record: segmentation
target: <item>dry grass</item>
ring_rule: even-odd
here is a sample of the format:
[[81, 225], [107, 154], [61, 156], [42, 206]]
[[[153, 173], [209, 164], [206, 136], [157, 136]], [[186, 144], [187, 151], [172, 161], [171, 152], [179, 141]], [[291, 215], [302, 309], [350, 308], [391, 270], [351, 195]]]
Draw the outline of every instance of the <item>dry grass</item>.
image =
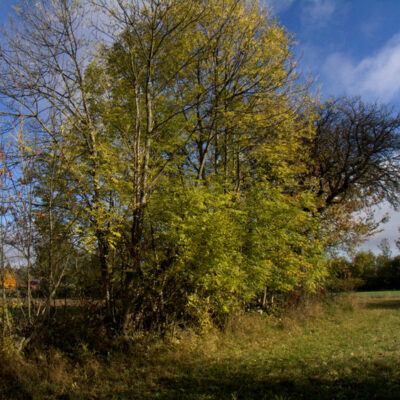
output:
[[400, 348], [397, 333], [400, 327], [400, 294], [381, 295], [357, 295], [323, 303], [307, 303], [284, 318], [273, 318], [255, 313], [236, 316], [230, 320], [223, 331], [211, 330], [201, 335], [191, 331], [179, 331], [163, 340], [146, 337], [140, 339], [122, 338], [109, 346], [114, 350], [108, 355], [95, 354], [84, 345], [77, 348], [73, 360], [58, 351], [36, 352], [25, 358], [8, 352], [0, 363], [0, 398], [9, 399], [221, 399], [376, 399], [400, 399], [400, 378], [398, 371]]

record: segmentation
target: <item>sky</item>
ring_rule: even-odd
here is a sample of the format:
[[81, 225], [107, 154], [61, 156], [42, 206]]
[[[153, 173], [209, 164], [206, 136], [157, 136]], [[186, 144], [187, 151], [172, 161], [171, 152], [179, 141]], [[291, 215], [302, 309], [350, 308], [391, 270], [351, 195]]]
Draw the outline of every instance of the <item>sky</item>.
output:
[[[400, 112], [400, 0], [264, 0], [274, 16], [294, 37], [296, 44], [294, 51], [299, 64], [298, 68], [306, 76], [311, 75], [322, 98], [345, 95], [360, 96], [364, 101], [386, 103], [396, 111]], [[383, 230], [361, 246], [362, 249], [370, 249], [375, 252], [379, 252], [378, 245], [383, 238], [389, 238], [393, 252], [398, 252], [394, 243], [399, 237], [400, 213], [393, 210], [386, 204], [376, 211], [378, 219], [389, 213], [390, 221], [382, 226]]]
[[321, 88], [321, 94], [325, 96], [346, 94], [363, 96], [364, 100], [398, 104], [400, 99], [400, 27], [399, 23], [400, 11], [400, 0], [266, 0], [271, 7], [274, 14], [290, 33], [294, 33], [297, 44], [295, 51], [304, 72], [316, 77]]
[[[263, 0], [272, 13], [294, 38], [296, 45], [293, 50], [299, 63], [299, 69], [304, 76], [311, 75], [322, 97], [349, 95], [359, 95], [366, 101], [377, 101], [391, 105], [400, 112], [400, 0]], [[377, 215], [381, 217], [388, 212], [391, 220], [383, 226], [384, 230], [363, 245], [362, 248], [378, 251], [378, 245], [383, 237], [388, 237], [395, 251], [394, 241], [399, 237], [400, 213], [395, 212], [386, 205], [379, 210]], [[16, 0], [0, 0], [0, 22], [6, 22]]]
[[9, 14], [13, 11], [12, 9], [12, 5], [17, 3], [16, 2], [15, 0], [0, 0], [0, 21], [3, 23], [7, 21]]

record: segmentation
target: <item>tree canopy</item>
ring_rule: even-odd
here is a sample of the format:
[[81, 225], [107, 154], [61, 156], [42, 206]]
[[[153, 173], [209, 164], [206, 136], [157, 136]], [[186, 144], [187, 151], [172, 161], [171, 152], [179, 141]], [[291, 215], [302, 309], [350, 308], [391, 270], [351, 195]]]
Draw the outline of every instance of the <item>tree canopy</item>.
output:
[[[266, 297], [298, 291], [314, 292], [324, 286], [328, 272], [325, 249], [338, 241], [338, 226], [369, 201], [374, 204], [383, 198], [398, 201], [398, 118], [385, 108], [346, 98], [320, 105], [296, 74], [292, 37], [254, 0], [165, 0], [105, 1], [39, 0], [33, 7], [22, 1], [14, 25], [8, 30], [0, 54], [0, 93], [6, 130], [19, 133], [18, 139], [6, 139], [15, 146], [14, 159], [13, 198], [2, 200], [10, 205], [16, 228], [20, 224], [16, 205], [23, 204], [29, 227], [20, 236], [27, 263], [42, 280], [48, 309], [62, 286], [75, 295], [89, 294], [104, 301], [104, 322], [111, 331], [165, 326], [178, 321], [190, 321], [204, 327], [234, 311], [255, 304], [266, 304]], [[371, 227], [365, 223], [363, 232], [356, 223], [348, 229], [358, 238]]]

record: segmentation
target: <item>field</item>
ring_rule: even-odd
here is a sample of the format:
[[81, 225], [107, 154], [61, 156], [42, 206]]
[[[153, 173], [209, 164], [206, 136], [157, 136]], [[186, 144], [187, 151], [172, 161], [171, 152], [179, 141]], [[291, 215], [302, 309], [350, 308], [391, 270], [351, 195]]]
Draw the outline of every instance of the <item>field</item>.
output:
[[224, 332], [212, 331], [200, 336], [190, 332], [179, 332], [172, 338], [164, 340], [137, 340], [134, 345], [127, 340], [110, 346], [110, 355], [97, 355], [82, 345], [78, 357], [70, 359], [54, 349], [45, 355], [37, 353], [26, 359], [9, 359], [0, 361], [0, 398], [11, 399], [199, 399], [261, 399], [283, 400], [288, 399], [400, 399], [400, 292], [356, 293], [348, 297], [301, 308], [285, 318], [275, 319], [261, 315], [248, 315], [232, 320]]

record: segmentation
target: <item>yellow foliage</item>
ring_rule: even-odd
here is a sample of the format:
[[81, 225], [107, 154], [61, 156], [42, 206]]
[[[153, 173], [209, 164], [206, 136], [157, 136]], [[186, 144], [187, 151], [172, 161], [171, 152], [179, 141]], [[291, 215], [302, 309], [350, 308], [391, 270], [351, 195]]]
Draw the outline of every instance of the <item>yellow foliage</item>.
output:
[[[14, 288], [16, 285], [16, 281], [15, 279], [10, 272], [6, 270], [5, 273], [4, 287], [8, 289], [9, 288]], [[1, 283], [3, 284], [2, 280]]]

